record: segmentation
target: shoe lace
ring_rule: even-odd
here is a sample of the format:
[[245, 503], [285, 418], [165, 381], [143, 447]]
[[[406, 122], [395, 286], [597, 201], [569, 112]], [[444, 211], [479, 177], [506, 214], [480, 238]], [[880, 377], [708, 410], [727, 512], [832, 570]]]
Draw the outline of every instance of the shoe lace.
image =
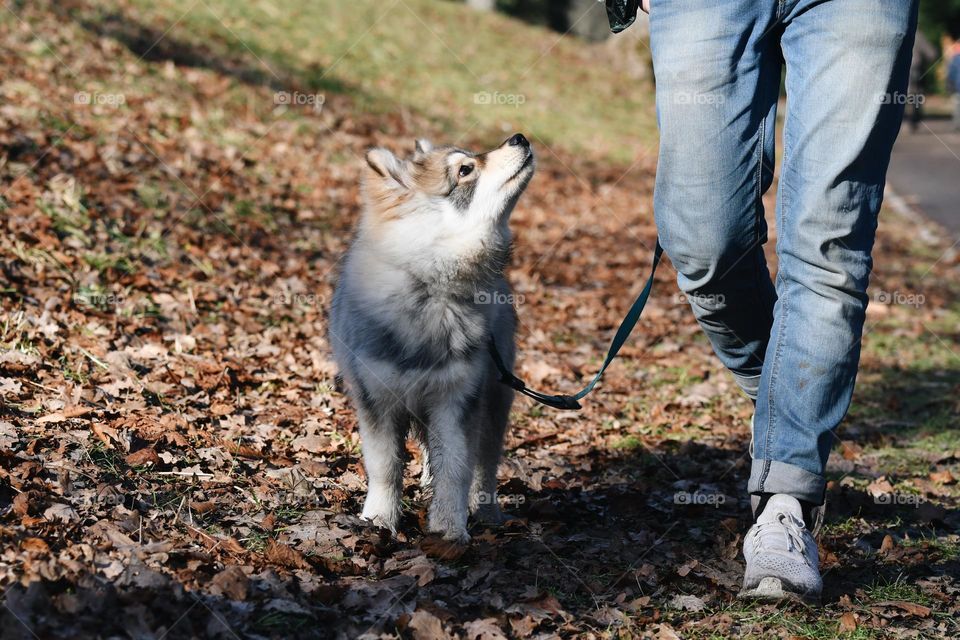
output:
[[786, 542], [788, 552], [798, 551], [806, 561], [806, 544], [804, 535], [805, 525], [790, 514], [780, 512], [776, 514], [776, 520], [757, 524], [754, 540], [755, 549], [759, 551], [762, 547], [770, 545], [774, 540], [783, 536]]

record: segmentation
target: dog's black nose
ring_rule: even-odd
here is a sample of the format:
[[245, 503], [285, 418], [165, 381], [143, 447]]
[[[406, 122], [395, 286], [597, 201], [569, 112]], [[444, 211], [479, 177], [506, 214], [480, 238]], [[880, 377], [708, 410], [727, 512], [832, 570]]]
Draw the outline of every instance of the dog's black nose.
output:
[[508, 140], [508, 144], [511, 146], [520, 146], [529, 147], [530, 143], [523, 134], [517, 133]]

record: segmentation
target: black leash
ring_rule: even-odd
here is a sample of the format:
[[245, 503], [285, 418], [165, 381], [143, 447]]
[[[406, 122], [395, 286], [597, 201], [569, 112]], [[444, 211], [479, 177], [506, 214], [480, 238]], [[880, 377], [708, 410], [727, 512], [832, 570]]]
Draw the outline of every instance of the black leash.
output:
[[579, 401], [592, 391], [637, 324], [650, 296], [654, 282], [654, 277], [663, 253], [663, 250], [658, 240], [656, 246], [650, 275], [643, 289], [617, 330], [602, 366], [590, 383], [578, 393], [573, 395], [549, 395], [538, 392], [527, 387], [526, 383], [506, 368], [492, 335], [489, 344], [489, 351], [500, 376], [500, 382], [544, 405], [560, 410], [578, 410], [582, 408]]

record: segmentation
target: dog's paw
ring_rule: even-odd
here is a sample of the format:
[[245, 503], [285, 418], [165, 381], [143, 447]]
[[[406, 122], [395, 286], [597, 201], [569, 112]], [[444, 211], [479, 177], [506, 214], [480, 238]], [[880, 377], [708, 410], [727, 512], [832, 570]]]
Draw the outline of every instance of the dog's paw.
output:
[[466, 527], [466, 521], [462, 524], [457, 524], [449, 522], [443, 522], [435, 518], [430, 520], [427, 531], [431, 536], [438, 536], [447, 542], [460, 545], [468, 545], [471, 539]]
[[397, 525], [386, 518], [378, 515], [379, 516], [368, 517], [364, 516], [363, 519], [376, 527], [388, 530], [395, 536], [397, 533]]
[[433, 532], [440, 535], [444, 541], [457, 545], [469, 545], [471, 538], [466, 528], [459, 528], [443, 531]]
[[399, 510], [389, 510], [385, 511], [374, 508], [369, 505], [365, 505], [362, 513], [361, 518], [370, 522], [376, 526], [388, 530], [393, 534], [397, 533], [400, 518], [400, 514]]

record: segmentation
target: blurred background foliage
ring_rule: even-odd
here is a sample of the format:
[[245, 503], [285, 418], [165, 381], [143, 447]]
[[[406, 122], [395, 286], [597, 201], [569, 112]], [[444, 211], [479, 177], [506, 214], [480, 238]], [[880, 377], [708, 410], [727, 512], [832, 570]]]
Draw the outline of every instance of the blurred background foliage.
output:
[[956, 41], [960, 35], [960, 0], [921, 0], [921, 27], [931, 41], [939, 45], [945, 36]]

